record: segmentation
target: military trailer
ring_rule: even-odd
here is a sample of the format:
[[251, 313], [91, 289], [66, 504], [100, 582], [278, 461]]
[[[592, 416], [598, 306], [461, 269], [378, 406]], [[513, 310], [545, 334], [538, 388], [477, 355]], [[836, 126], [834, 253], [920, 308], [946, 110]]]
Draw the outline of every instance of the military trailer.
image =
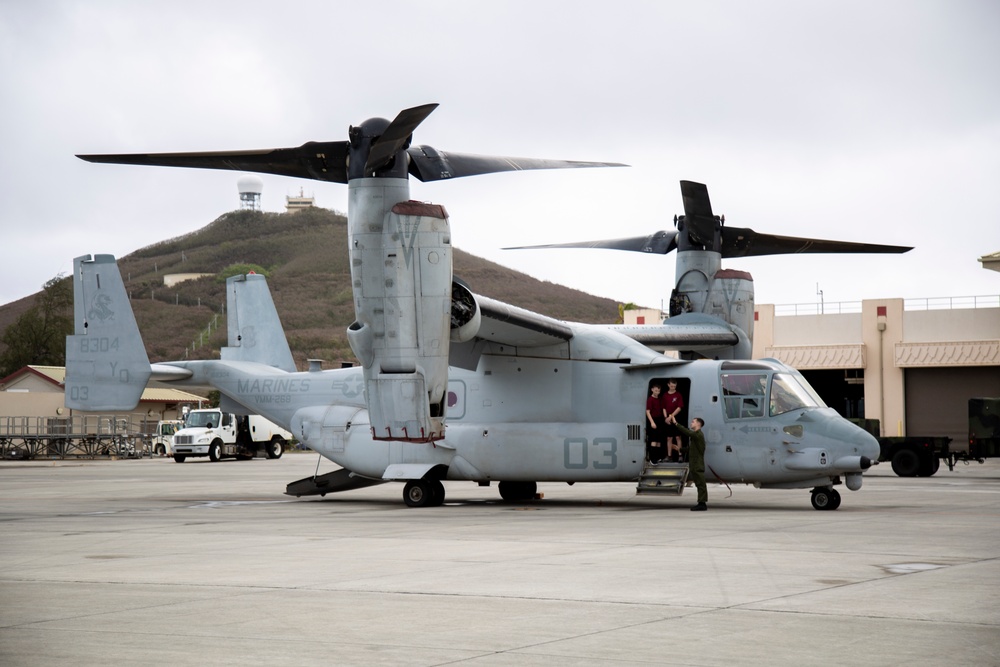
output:
[[971, 398], [968, 403], [969, 409], [969, 457], [979, 460], [987, 458], [1000, 456], [1000, 398]]
[[984, 463], [986, 458], [1000, 456], [1000, 398], [970, 398], [968, 402], [968, 448], [946, 436], [913, 436], [891, 437], [879, 436], [879, 421], [871, 419], [856, 419], [852, 421], [877, 437], [880, 444], [880, 462], [889, 462], [894, 473], [901, 477], [930, 476], [937, 472], [943, 460], [951, 471], [958, 462], [975, 462]]

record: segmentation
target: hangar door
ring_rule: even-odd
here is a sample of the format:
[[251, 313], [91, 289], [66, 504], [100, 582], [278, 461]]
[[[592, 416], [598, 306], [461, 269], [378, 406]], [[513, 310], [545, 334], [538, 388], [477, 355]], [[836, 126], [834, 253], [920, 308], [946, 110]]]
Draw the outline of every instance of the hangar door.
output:
[[1000, 397], [1000, 367], [938, 367], [934, 368], [908, 368], [904, 370], [905, 409], [906, 413], [906, 434], [914, 436], [946, 436], [952, 438], [951, 450], [963, 450], [967, 449], [968, 425], [968, 399], [975, 397]]

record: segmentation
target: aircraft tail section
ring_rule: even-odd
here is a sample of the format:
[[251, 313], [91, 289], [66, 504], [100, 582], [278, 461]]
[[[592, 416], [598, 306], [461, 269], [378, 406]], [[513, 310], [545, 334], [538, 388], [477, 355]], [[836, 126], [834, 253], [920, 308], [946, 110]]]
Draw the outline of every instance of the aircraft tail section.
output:
[[151, 368], [116, 260], [113, 255], [99, 254], [82, 256], [74, 259], [74, 312], [75, 334], [66, 338], [66, 370], [65, 385], [66, 407], [88, 411], [109, 410], [130, 410], [135, 408], [151, 375]]
[[290, 372], [295, 372], [296, 368], [291, 352], [264, 276], [257, 274], [231, 276], [227, 281], [228, 346], [221, 349], [221, 359], [229, 361], [250, 361], [264, 364]]

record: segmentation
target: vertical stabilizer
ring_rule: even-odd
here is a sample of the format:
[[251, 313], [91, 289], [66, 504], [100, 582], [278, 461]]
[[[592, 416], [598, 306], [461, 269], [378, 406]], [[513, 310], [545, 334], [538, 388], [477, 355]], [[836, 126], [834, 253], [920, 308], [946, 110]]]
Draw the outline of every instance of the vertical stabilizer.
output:
[[120, 273], [113, 255], [87, 255], [74, 259], [74, 313], [75, 335], [67, 336], [66, 353], [65, 404], [72, 409], [91, 411], [106, 410], [131, 410], [137, 406], [151, 374], [151, 369]]
[[248, 361], [261, 363], [290, 372], [295, 372], [296, 368], [291, 352], [264, 276], [257, 274], [231, 276], [227, 281], [228, 346], [221, 349], [221, 359], [231, 361]]

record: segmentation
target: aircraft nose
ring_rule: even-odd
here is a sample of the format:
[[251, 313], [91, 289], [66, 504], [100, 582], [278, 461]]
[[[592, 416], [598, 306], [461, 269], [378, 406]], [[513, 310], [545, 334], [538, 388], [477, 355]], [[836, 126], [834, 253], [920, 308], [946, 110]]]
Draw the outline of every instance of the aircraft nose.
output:
[[880, 446], [878, 440], [868, 432], [837, 414], [833, 410], [829, 410], [824, 416], [823, 422], [826, 428], [826, 435], [837, 444], [836, 450], [842, 455], [855, 455], [867, 458], [873, 463], [879, 460]]
[[877, 439], [869, 433], [856, 426], [856, 432], [854, 441], [860, 455], [868, 458], [873, 462], [878, 461], [880, 454], [880, 445]]

